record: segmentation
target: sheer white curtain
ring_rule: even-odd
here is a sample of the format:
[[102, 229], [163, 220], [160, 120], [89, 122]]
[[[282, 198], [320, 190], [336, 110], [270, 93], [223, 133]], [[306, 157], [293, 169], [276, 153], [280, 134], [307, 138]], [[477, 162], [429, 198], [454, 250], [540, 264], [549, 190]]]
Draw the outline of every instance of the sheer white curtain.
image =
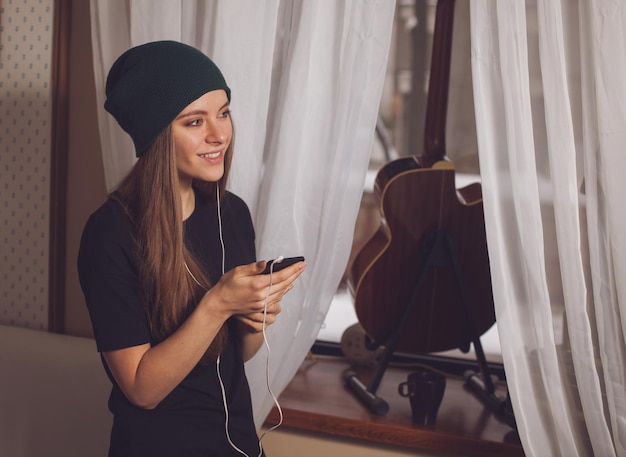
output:
[[625, 342], [626, 326], [626, 247], [626, 206], [622, 201], [626, 186], [623, 174], [626, 169], [626, 4], [609, 0], [471, 0], [472, 63], [479, 150], [487, 233], [491, 260], [496, 311], [504, 363], [520, 434], [527, 456], [626, 456]]
[[[214, 59], [225, 75], [233, 93], [232, 108], [236, 131], [236, 144], [230, 188], [247, 202], [252, 211], [257, 233], [258, 258], [270, 259], [278, 256], [305, 255], [309, 266], [296, 287], [285, 299], [279, 321], [266, 332], [271, 350], [269, 377], [272, 390], [277, 396], [290, 381], [315, 339], [345, 268], [369, 159], [388, 55], [395, 5], [395, 1], [349, 0], [342, 1], [280, 0], [182, 0], [91, 0], [94, 63], [100, 108], [102, 105], [106, 73], [116, 57], [131, 46], [158, 39], [174, 39], [196, 46]], [[111, 189], [135, 161], [131, 143], [112, 118], [101, 109], [99, 119], [107, 186]], [[267, 351], [263, 349], [246, 367], [250, 378], [256, 422], [259, 426], [274, 404], [265, 382]]]

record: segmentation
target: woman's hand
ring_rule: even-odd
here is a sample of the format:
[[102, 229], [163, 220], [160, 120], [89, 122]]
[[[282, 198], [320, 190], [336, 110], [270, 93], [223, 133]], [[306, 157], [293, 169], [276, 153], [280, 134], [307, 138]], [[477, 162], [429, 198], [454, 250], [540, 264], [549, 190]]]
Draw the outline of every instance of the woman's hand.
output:
[[270, 275], [261, 273], [267, 264], [264, 260], [254, 263], [237, 267], [225, 274], [215, 286], [209, 290], [203, 299], [208, 307], [213, 307], [213, 312], [222, 313], [227, 317], [234, 316], [253, 333], [262, 332], [264, 321], [266, 326], [272, 324], [281, 310], [280, 302], [285, 294], [293, 288], [293, 282], [298, 278], [305, 268], [305, 262], [300, 262]]
[[277, 316], [281, 310], [281, 301], [285, 294], [293, 288], [293, 283], [305, 269], [305, 262], [300, 262], [275, 273], [270, 274], [261, 274], [267, 262], [257, 262], [257, 263], [244, 266], [232, 270], [232, 278], [227, 274], [224, 278], [224, 293], [233, 293], [233, 297], [237, 296], [228, 285], [232, 280], [232, 285], [239, 284], [243, 287], [237, 292], [245, 294], [247, 290], [252, 298], [250, 302], [242, 301], [232, 314], [238, 321], [240, 334], [243, 360], [247, 361], [255, 355], [263, 343], [262, 331], [276, 321]]

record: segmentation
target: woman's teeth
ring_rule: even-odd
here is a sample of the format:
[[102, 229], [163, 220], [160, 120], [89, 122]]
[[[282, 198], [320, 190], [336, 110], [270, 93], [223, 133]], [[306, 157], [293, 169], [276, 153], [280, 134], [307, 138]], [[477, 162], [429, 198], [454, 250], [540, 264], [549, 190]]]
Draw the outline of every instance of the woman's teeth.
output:
[[221, 152], [213, 152], [215, 153], [200, 154], [199, 157], [204, 158], [214, 159], [219, 157], [220, 153]]

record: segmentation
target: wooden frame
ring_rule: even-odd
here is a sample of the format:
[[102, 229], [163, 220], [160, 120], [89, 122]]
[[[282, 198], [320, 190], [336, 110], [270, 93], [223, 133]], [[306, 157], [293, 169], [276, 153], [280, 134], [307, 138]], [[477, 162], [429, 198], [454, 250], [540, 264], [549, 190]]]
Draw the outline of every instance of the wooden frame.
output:
[[49, 301], [48, 331], [64, 334], [65, 326], [66, 226], [68, 148], [69, 86], [69, 59], [71, 16], [71, 0], [54, 0], [54, 11], [51, 97], [52, 101], [51, 140], [51, 167], [49, 253]]

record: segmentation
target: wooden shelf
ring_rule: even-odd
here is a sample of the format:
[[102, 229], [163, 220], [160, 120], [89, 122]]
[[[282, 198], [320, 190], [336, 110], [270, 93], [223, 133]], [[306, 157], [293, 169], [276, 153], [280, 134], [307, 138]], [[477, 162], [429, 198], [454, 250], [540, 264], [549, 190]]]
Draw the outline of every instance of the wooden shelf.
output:
[[[284, 417], [283, 427], [400, 446], [410, 448], [481, 457], [494, 456], [525, 456], [516, 430], [500, 420], [470, 391], [465, 387], [462, 379], [448, 377], [444, 397], [434, 427], [418, 427], [412, 423], [409, 400], [398, 395], [398, 384], [406, 380], [408, 374], [415, 369], [391, 367], [386, 371], [377, 394], [389, 403], [390, 411], [384, 416], [375, 415], [362, 405], [344, 384], [342, 375], [345, 370], [352, 369], [344, 359], [313, 356], [305, 360], [294, 378], [279, 398]], [[268, 426], [277, 423], [279, 419], [278, 411], [274, 408], [267, 419]], [[365, 383], [371, 371], [366, 369], [354, 369]], [[497, 385], [498, 390], [504, 389], [504, 385]]]

